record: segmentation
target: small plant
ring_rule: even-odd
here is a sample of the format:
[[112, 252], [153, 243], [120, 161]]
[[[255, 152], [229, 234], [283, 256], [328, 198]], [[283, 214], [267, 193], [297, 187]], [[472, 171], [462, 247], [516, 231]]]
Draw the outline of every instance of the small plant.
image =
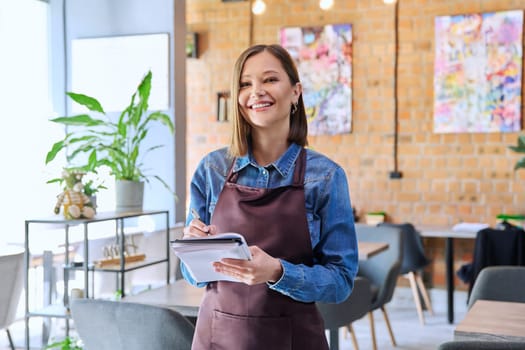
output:
[[91, 197], [95, 195], [102, 189], [106, 189], [108, 188], [104, 186], [103, 180], [102, 180], [97, 176], [93, 173], [88, 173], [84, 178], [84, 192], [87, 196]]
[[[525, 153], [525, 135], [519, 135], [517, 141], [517, 145], [515, 146], [508, 146], [510, 147], [508, 148], [517, 153]], [[517, 170], [521, 168], [525, 168], [525, 156], [524, 156], [516, 162], [515, 167], [514, 165], [514, 170]]]
[[63, 340], [52, 343], [45, 347], [46, 350], [49, 349], [72, 350], [83, 350], [83, 348], [80, 340], [69, 337], [65, 337]]

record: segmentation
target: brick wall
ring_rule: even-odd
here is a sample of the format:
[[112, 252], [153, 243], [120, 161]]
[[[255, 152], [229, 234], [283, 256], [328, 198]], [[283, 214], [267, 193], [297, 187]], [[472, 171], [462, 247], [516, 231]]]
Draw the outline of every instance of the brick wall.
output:
[[[515, 9], [525, 9], [525, 0], [399, 0], [399, 59], [398, 96], [399, 136], [398, 163], [404, 177], [400, 180], [392, 180], [387, 176], [394, 166], [393, 153], [394, 105], [393, 101], [394, 7], [379, 0], [336, 0], [333, 10], [319, 11], [318, 0], [265, 0], [268, 9], [262, 16], [250, 16], [249, 1], [224, 3], [219, 0], [188, 0], [186, 8], [187, 30], [199, 33], [200, 58], [187, 60], [187, 107], [188, 172], [192, 173], [201, 157], [209, 151], [227, 144], [229, 140], [230, 122], [216, 122], [217, 92], [228, 90], [232, 65], [238, 54], [250, 44], [278, 42], [278, 30], [285, 26], [319, 25], [350, 22], [353, 26], [353, 113], [352, 132], [344, 135], [310, 137], [310, 146], [334, 159], [345, 168], [349, 181], [352, 201], [360, 216], [369, 211], [386, 211], [391, 222], [409, 221], [415, 224], [452, 225], [460, 221], [494, 223], [497, 213], [525, 213], [525, 172], [513, 172], [513, 166], [518, 157], [506, 148], [515, 142], [517, 134], [433, 134], [433, 94], [434, 16], [441, 15]], [[431, 268], [436, 286], [443, 283], [441, 241], [427, 240], [427, 247], [436, 263]], [[472, 242], [461, 242], [456, 250], [457, 264], [470, 259]]]

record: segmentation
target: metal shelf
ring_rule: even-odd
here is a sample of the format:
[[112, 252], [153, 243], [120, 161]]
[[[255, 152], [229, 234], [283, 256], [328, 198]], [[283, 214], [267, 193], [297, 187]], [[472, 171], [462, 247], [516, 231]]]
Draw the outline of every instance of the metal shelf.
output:
[[[30, 317], [61, 318], [66, 319], [66, 336], [69, 335], [69, 276], [69, 271], [83, 271], [84, 285], [84, 297], [91, 298], [95, 297], [90, 292], [90, 282], [89, 273], [100, 272], [117, 273], [117, 287], [125, 297], [125, 273], [157, 264], [166, 263], [166, 284], [170, 283], [169, 210], [151, 210], [137, 212], [100, 212], [93, 219], [67, 220], [61, 216], [57, 215], [51, 217], [26, 220], [25, 225], [25, 312], [25, 348], [29, 350], [30, 346], [29, 321]], [[123, 253], [125, 246], [125, 237], [138, 232], [125, 231], [127, 221], [125, 220], [145, 216], [161, 215], [165, 217], [165, 233], [166, 237], [164, 257], [147, 257], [141, 261], [124, 263], [123, 259], [120, 264], [101, 267], [95, 266], [89, 258], [89, 244], [90, 238], [89, 228], [90, 224], [111, 221], [115, 222], [114, 236], [119, 243], [119, 251]], [[29, 240], [30, 228], [31, 224], [45, 224], [64, 229], [64, 242], [63, 246], [64, 258], [64, 292], [63, 305], [52, 304], [38, 310], [29, 310], [29, 279], [30, 257]], [[70, 236], [70, 228], [80, 226], [83, 230], [83, 242], [82, 262], [70, 263], [70, 255], [65, 253], [71, 250]]]

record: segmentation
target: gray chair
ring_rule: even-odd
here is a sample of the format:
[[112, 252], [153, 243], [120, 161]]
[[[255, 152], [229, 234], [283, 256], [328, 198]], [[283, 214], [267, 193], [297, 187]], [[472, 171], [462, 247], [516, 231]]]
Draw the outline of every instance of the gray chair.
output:
[[339, 350], [339, 328], [346, 327], [350, 333], [355, 350], [358, 350], [358, 345], [356, 337], [352, 327], [352, 323], [366, 315], [370, 309], [372, 300], [372, 294], [370, 281], [362, 277], [357, 277], [354, 282], [354, 287], [351, 294], [347, 300], [339, 304], [317, 303], [317, 306], [323, 317], [325, 325], [325, 329], [329, 330], [330, 338], [330, 350]]
[[421, 324], [425, 324], [425, 320], [423, 310], [428, 310], [429, 314], [433, 316], [433, 311], [430, 299], [427, 291], [421, 276], [420, 271], [428, 265], [432, 261], [426, 257], [420, 234], [411, 223], [394, 224], [392, 223], [382, 223], [378, 226], [389, 226], [398, 227], [402, 230], [403, 238], [403, 259], [401, 265], [400, 275], [408, 279], [410, 284], [416, 307], [416, 310]]
[[385, 305], [391, 301], [400, 271], [403, 257], [403, 238], [401, 229], [397, 227], [377, 226], [371, 226], [360, 224], [356, 224], [356, 230], [358, 241], [379, 242], [384, 242], [390, 244], [387, 250], [359, 263], [359, 270], [358, 275], [366, 278], [371, 281], [374, 296], [372, 302], [369, 312], [373, 349], [377, 348], [373, 315], [373, 311], [380, 309], [384, 317], [390, 337], [392, 345], [396, 346], [395, 339], [386, 310]]
[[450, 341], [440, 344], [437, 350], [521, 350], [525, 349], [525, 343], [516, 342], [494, 341], [458, 341]]
[[490, 266], [483, 268], [477, 277], [472, 289], [468, 304], [469, 310], [477, 299], [516, 302], [525, 303], [525, 266]]
[[71, 313], [78, 335], [83, 342], [86, 350], [113, 350], [117, 349], [136, 350], [163, 350], [167, 349], [178, 350], [190, 350], [194, 332], [194, 326], [183, 316], [175, 310], [150, 305], [134, 303], [93, 299], [74, 299], [71, 305]]
[[11, 349], [15, 349], [10, 332], [8, 327], [15, 321], [18, 306], [23, 287], [24, 270], [24, 254], [23, 250], [15, 249], [17, 250], [6, 249], [6, 251], [0, 251], [0, 275], [2, 281], [0, 285], [0, 329], [5, 329]]

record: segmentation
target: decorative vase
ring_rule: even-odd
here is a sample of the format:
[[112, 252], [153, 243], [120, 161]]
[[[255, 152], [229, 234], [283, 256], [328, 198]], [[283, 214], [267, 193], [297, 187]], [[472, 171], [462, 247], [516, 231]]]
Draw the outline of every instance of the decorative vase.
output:
[[142, 212], [143, 206], [144, 182], [133, 181], [123, 180], [116, 180], [116, 199], [116, 208], [115, 208], [117, 212]]

